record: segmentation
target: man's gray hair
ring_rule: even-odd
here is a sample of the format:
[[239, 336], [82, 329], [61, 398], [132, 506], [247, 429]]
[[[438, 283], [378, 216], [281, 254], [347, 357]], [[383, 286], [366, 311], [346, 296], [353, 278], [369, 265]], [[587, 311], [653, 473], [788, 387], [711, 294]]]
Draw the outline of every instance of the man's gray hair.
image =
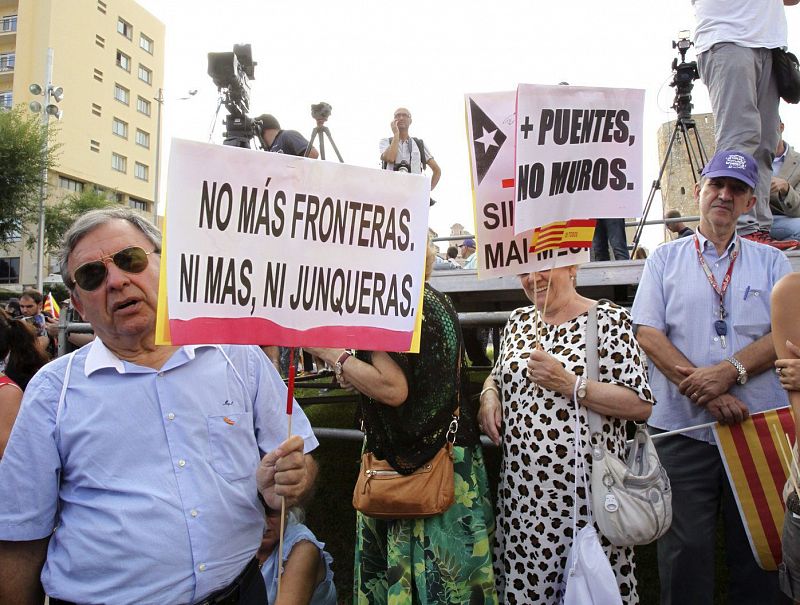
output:
[[156, 226], [142, 216], [131, 209], [122, 207], [109, 207], [90, 211], [78, 218], [64, 235], [58, 255], [58, 261], [60, 266], [62, 279], [69, 290], [74, 290], [75, 284], [69, 273], [68, 264], [69, 256], [80, 241], [87, 235], [101, 226], [117, 220], [124, 220], [130, 223], [145, 235], [150, 242], [155, 246], [155, 252], [161, 252], [161, 232]]

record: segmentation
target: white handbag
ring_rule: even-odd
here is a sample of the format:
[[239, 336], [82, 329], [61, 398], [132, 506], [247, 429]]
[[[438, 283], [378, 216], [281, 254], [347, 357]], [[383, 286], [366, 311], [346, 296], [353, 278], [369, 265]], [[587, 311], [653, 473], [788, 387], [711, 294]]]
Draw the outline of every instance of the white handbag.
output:
[[584, 457], [582, 453], [585, 447], [581, 439], [579, 407], [576, 391], [572, 396], [575, 404], [575, 432], [576, 438], [574, 472], [575, 480], [573, 494], [573, 542], [568, 556], [563, 583], [564, 587], [563, 605], [623, 605], [615, 574], [607, 557], [603, 550], [597, 533], [592, 522], [592, 513], [590, 507], [588, 523], [577, 532], [578, 504], [577, 487], [578, 477], [581, 476], [587, 495], [588, 489]]
[[[592, 445], [591, 502], [595, 521], [602, 534], [615, 546], [632, 546], [650, 543], [665, 533], [670, 528], [672, 517], [672, 496], [669, 479], [659, 460], [654, 444], [644, 424], [637, 424], [634, 437], [624, 461], [607, 452], [603, 444], [602, 420], [599, 414], [587, 408]], [[587, 327], [586, 365], [588, 378], [596, 380], [598, 375], [597, 334], [597, 304], [590, 309]]]

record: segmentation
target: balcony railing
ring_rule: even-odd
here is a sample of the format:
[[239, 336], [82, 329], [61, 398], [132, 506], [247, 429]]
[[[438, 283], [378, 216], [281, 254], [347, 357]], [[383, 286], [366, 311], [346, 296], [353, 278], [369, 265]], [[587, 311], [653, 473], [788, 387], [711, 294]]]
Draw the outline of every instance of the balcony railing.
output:
[[10, 54], [0, 55], [0, 72], [6, 72], [14, 70], [15, 62], [15, 54]]
[[0, 109], [10, 109], [13, 105], [12, 93], [0, 93]]
[[8, 33], [17, 31], [17, 15], [10, 16], [4, 17], [0, 20], [0, 33]]

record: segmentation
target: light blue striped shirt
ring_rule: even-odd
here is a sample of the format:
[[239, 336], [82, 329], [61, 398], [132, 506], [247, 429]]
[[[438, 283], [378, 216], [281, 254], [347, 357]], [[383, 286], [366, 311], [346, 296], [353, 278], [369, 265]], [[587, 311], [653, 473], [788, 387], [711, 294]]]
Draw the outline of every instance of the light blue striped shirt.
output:
[[[260, 543], [265, 515], [256, 495], [255, 472], [261, 453], [272, 450], [287, 437], [286, 388], [260, 348], [239, 346], [200, 346], [179, 348], [159, 371], [120, 360], [97, 339], [74, 354], [63, 404], [59, 405], [68, 357], [59, 358], [46, 366], [31, 380], [0, 466], [0, 540], [24, 541], [47, 537], [58, 526], [50, 541], [41, 580], [48, 595], [79, 603], [138, 604], [193, 603], [231, 582], [252, 558]], [[295, 402], [293, 432], [304, 438], [306, 452], [316, 448], [317, 441], [306, 418]]]
[[[632, 309], [633, 324], [653, 327], [664, 332], [673, 345], [697, 367], [716, 364], [770, 332], [770, 296], [772, 288], [779, 279], [791, 271], [790, 263], [783, 253], [772, 247], [736, 237], [740, 240], [740, 255], [736, 260], [725, 298], [728, 330], [726, 349], [714, 328], [714, 322], [719, 319], [719, 297], [713, 289], [698, 261], [693, 237], [681, 238], [658, 247], [647, 260]], [[648, 423], [658, 429], [673, 430], [713, 421], [713, 416], [680, 393], [677, 387], [650, 360], [649, 365], [650, 383], [656, 402]], [[744, 386], [735, 385], [728, 391], [747, 405], [751, 413], [786, 405], [788, 400], [773, 371], [769, 370], [755, 376], [751, 375]], [[720, 285], [729, 266], [729, 254], [735, 245], [733, 240], [721, 257], [714, 246], [698, 230], [697, 234], [707, 265]], [[689, 437], [714, 443], [710, 428], [686, 433]]]

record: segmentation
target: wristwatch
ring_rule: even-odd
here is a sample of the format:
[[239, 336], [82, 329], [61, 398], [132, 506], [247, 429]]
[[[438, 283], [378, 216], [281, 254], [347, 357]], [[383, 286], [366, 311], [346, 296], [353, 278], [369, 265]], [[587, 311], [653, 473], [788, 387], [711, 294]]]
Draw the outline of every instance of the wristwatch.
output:
[[346, 361], [353, 353], [353, 351], [345, 349], [340, 355], [335, 364], [334, 368], [336, 376], [340, 376], [343, 370], [343, 366]]
[[576, 391], [577, 397], [579, 401], [584, 400], [587, 394], [588, 380], [585, 376], [579, 376]]
[[738, 376], [736, 380], [736, 384], [742, 385], [746, 384], [748, 378], [748, 374], [746, 369], [743, 365], [739, 360], [732, 356], [726, 359], [726, 360], [734, 366], [738, 372]]

